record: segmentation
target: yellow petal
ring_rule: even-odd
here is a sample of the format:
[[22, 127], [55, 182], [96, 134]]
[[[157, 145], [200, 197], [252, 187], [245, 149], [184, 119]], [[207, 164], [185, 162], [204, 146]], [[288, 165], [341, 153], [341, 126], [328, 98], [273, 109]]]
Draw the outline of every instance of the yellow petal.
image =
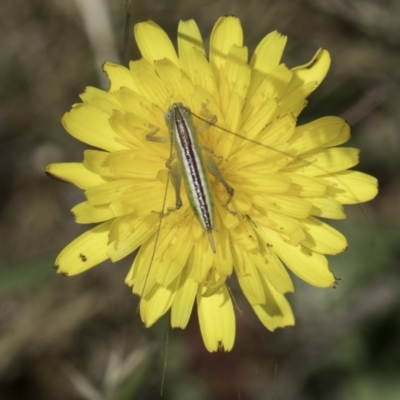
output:
[[155, 282], [155, 270], [152, 266], [153, 255], [155, 247], [155, 241], [156, 235], [153, 235], [150, 239], [141, 246], [134, 260], [130, 270], [126, 277], [125, 282], [128, 286], [133, 286], [133, 293], [143, 297], [145, 293], [145, 288], [147, 291], [152, 288]]
[[[358, 164], [359, 160], [359, 149], [353, 148], [342, 148], [332, 148], [314, 151], [303, 157], [299, 157], [299, 161], [296, 161], [288, 165], [284, 170], [310, 176], [319, 176], [341, 171], [348, 169]], [[303, 164], [303, 166], [299, 165]]]
[[103, 65], [103, 69], [106, 73], [110, 81], [110, 87], [109, 91], [113, 93], [123, 87], [126, 87], [134, 91], [137, 90], [132, 78], [132, 76], [129, 70], [121, 65], [116, 64], [111, 62], [107, 62]]
[[124, 113], [132, 113], [136, 119], [139, 119], [143, 125], [146, 123], [152, 122], [151, 119], [151, 114], [153, 105], [151, 101], [147, 100], [144, 96], [135, 91], [130, 90], [129, 88], [124, 87], [113, 94], [124, 108]]
[[195, 112], [197, 112], [196, 108], [197, 102], [195, 102], [193, 98], [194, 88], [192, 83], [188, 77], [178, 68], [170, 60], [164, 59], [155, 62], [155, 69], [158, 75], [161, 79], [166, 87], [171, 97], [173, 97], [174, 101], [180, 102], [192, 109]]
[[[156, 281], [159, 273], [162, 275], [163, 270], [171, 268], [171, 272], [167, 272], [162, 279], [164, 286], [172, 279], [177, 279], [185, 265], [185, 260], [181, 263], [178, 258], [178, 265], [171, 265], [177, 257], [176, 254], [176, 243], [174, 243], [174, 250], [170, 251], [171, 238], [179, 242], [179, 236], [174, 235], [179, 231], [179, 223], [176, 222], [182, 220], [182, 216], [178, 216], [180, 211], [171, 212], [167, 217], [161, 218], [161, 222], [153, 223], [153, 229], [155, 229], [160, 233], [152, 235], [141, 247], [126, 279], [126, 283], [133, 286], [133, 292], [143, 297], [148, 295], [154, 287], [160, 286]], [[184, 242], [185, 246], [191, 246], [192, 242], [194, 238], [190, 237]], [[185, 248], [182, 254], [188, 253]], [[192, 227], [191, 222], [186, 226]]]
[[267, 35], [257, 46], [250, 62], [250, 65], [252, 69], [252, 80], [248, 95], [249, 97], [253, 96], [256, 89], [266, 80], [266, 76], [270, 74], [280, 63], [285, 45], [286, 45], [287, 37], [275, 31]]
[[235, 317], [232, 302], [228, 291], [225, 285], [220, 288], [218, 292], [209, 297], [202, 297], [202, 289], [200, 285], [197, 294], [197, 302], [199, 323], [204, 343], [208, 351], [213, 352], [219, 350], [230, 351], [233, 346], [235, 338]]
[[[171, 281], [181, 274], [182, 271], [187, 262], [193, 247], [192, 240], [187, 240], [192, 236], [191, 232], [192, 228], [191, 224], [177, 224], [171, 228], [161, 225], [162, 231], [159, 238], [159, 242], [157, 246], [157, 252], [154, 258], [154, 263], [160, 262], [154, 266], [157, 270], [156, 279], [157, 283], [163, 286], [167, 286]], [[162, 253], [162, 249], [164, 249], [164, 253]]]
[[90, 104], [103, 111], [110, 115], [115, 109], [123, 110], [121, 105], [113, 94], [94, 87], [86, 87], [85, 92], [79, 96], [84, 103]]
[[86, 169], [95, 174], [100, 175], [103, 177], [114, 177], [110, 170], [109, 167], [105, 166], [105, 163], [110, 154], [114, 154], [109, 152], [94, 150], [84, 150], [84, 158], [83, 165]]
[[253, 305], [253, 308], [256, 314], [265, 327], [271, 331], [274, 331], [275, 329], [280, 327], [291, 326], [295, 324], [293, 313], [289, 304], [284, 296], [276, 291], [265, 279], [263, 282], [266, 300], [265, 304], [259, 305]]
[[284, 91], [291, 78], [292, 73], [285, 65], [281, 64], [274, 69], [270, 78], [261, 80], [253, 87], [254, 80], [252, 75], [251, 87], [248, 91], [246, 101], [242, 113], [242, 119], [247, 120], [250, 114], [256, 113], [259, 109], [264, 107], [264, 103], [273, 99], [278, 102], [282, 96], [282, 91]]
[[170, 60], [178, 67], [181, 67], [173, 45], [167, 34], [161, 28], [159, 25], [152, 21], [147, 21], [136, 24], [134, 27], [134, 34], [137, 44], [142, 55], [151, 65], [154, 61], [166, 58]]
[[112, 181], [90, 188], [86, 190], [85, 194], [88, 200], [91, 205], [101, 205], [110, 203], [119, 199], [122, 195], [127, 194], [134, 191], [137, 184], [136, 180], [128, 179], [120, 179]]
[[302, 245], [317, 253], [334, 255], [344, 251], [347, 247], [347, 240], [340, 232], [330, 226], [315, 218], [310, 217], [306, 220], [300, 221], [305, 230], [306, 234], [306, 239], [301, 242]]
[[[146, 216], [153, 213], [160, 213], [162, 209], [165, 190], [165, 185], [160, 182], [143, 182], [142, 184], [138, 183], [137, 185], [133, 186], [122, 193], [120, 198], [115, 198], [112, 202], [110, 206], [115, 212], [118, 209], [123, 209], [126, 207], [130, 208], [130, 204], [134, 205], [135, 213], [139, 216]], [[175, 194], [172, 190], [168, 190], [164, 211], [175, 206]], [[182, 217], [189, 206], [186, 202], [180, 211], [176, 211], [177, 215]], [[107, 196], [113, 196], [113, 193], [102, 192], [105, 196], [103, 201], [107, 201]], [[182, 200], [186, 200], [186, 197], [182, 196]]]
[[205, 282], [203, 288], [203, 297], [208, 297], [212, 296], [219, 291], [221, 287], [225, 285], [226, 279], [228, 277], [219, 275], [215, 270], [216, 269], [211, 269], [208, 274]]
[[163, 161], [160, 157], [149, 154], [144, 154], [137, 151], [129, 150], [122, 150], [124, 151], [114, 152], [108, 156], [106, 160], [102, 164], [105, 170], [107, 168], [112, 176], [119, 178], [132, 178], [138, 181], [152, 181], [156, 180], [160, 169], [160, 165], [162, 165]]
[[212, 30], [210, 41], [210, 63], [215, 77], [219, 78], [219, 70], [223, 67], [225, 60], [233, 45], [234, 46], [242, 47], [243, 43], [243, 34], [239, 18], [232, 16], [226, 16], [218, 19]]
[[[330, 57], [329, 52], [325, 49], [319, 49], [311, 61], [306, 64], [292, 69], [293, 74], [292, 79], [290, 83], [287, 88], [287, 94], [295, 90], [300, 90], [304, 98], [305, 98], [322, 82], [326, 75], [329, 69], [330, 65]], [[311, 82], [315, 82], [315, 86], [313, 90], [309, 90], [310, 86], [307, 85]]]
[[279, 107], [274, 117], [279, 118], [279, 116], [286, 113], [290, 113], [297, 118], [307, 104], [307, 100], [305, 100], [305, 93], [310, 93], [315, 90], [318, 85], [317, 82], [312, 81], [307, 83], [303, 86], [299, 88], [294, 90], [287, 95], [282, 98], [279, 103]]
[[279, 212], [288, 216], [296, 218], [307, 218], [310, 214], [312, 206], [308, 198], [307, 200], [292, 196], [278, 195], [273, 195], [261, 196], [256, 193], [253, 197], [254, 204], [260, 206], [269, 210]]
[[251, 219], [258, 225], [259, 224], [268, 226], [270, 228], [286, 236], [288, 242], [293, 245], [297, 245], [306, 238], [303, 228], [298, 222], [297, 218], [293, 218], [289, 217], [277, 212], [269, 211], [264, 210], [260, 212], [263, 216], [255, 216]]
[[201, 35], [196, 24], [192, 19], [187, 21], [180, 21], [178, 31], [178, 44], [179, 56], [181, 63], [182, 69], [188, 76], [194, 84], [202, 87], [209, 93], [218, 99], [218, 93], [216, 89], [216, 84], [211, 67], [207, 60]]
[[130, 148], [137, 151], [149, 152], [149, 148], [158, 149], [161, 151], [163, 147], [158, 144], [149, 145], [149, 141], [146, 140], [146, 135], [155, 130], [150, 126], [158, 127], [162, 127], [157, 120], [155, 124], [153, 122], [154, 118], [150, 118], [146, 120], [131, 113], [125, 113], [125, 114], [115, 111], [110, 118], [110, 124], [118, 136], [118, 141], [124, 144], [125, 148]]
[[110, 228], [109, 239], [109, 246], [108, 253], [111, 260], [115, 262], [130, 254], [150, 238], [154, 233], [157, 227], [156, 223], [159, 218], [155, 215], [151, 215], [146, 218], [134, 218], [130, 215], [124, 217], [116, 218]]
[[245, 100], [250, 81], [250, 69], [247, 63], [247, 56], [248, 52], [246, 47], [231, 46], [232, 47], [228, 54], [224, 65], [221, 70], [219, 90], [220, 96], [220, 106], [224, 115], [225, 119], [228, 123], [228, 128], [232, 131], [237, 131], [241, 116], [239, 110], [243, 109], [243, 104]]
[[200, 283], [204, 281], [213, 263], [214, 256], [212, 251], [211, 251], [209, 242], [204, 235], [201, 239], [196, 242], [192, 249], [188, 262], [191, 267], [191, 277], [195, 282]]
[[283, 294], [289, 292], [294, 292], [294, 289], [292, 281], [287, 271], [280, 260], [277, 256], [274, 251], [271, 251], [268, 247], [264, 249], [263, 257], [261, 254], [257, 255], [250, 254], [249, 256], [252, 261], [256, 266], [261, 274], [267, 282], [273, 286], [279, 293]]
[[45, 172], [52, 177], [74, 185], [82, 189], [85, 189], [97, 186], [107, 182], [104, 178], [96, 174], [91, 172], [87, 169], [80, 163], [58, 163], [56, 164], [51, 164], [46, 167]]
[[[231, 229], [230, 233], [231, 247], [233, 252], [233, 247], [234, 243], [239, 243], [242, 250], [250, 251], [250, 252], [259, 250], [259, 243], [255, 233], [255, 225], [251, 224], [244, 220], [240, 220], [238, 225], [233, 229]], [[236, 251], [236, 257], [238, 254]]]
[[[293, 135], [295, 131], [296, 120], [292, 114], [284, 114], [277, 119], [273, 121], [264, 128], [257, 137], [256, 140], [260, 142], [262, 146], [270, 146], [274, 148], [280, 144], [284, 144], [290, 140]], [[282, 155], [287, 156], [283, 153]], [[279, 149], [276, 150], [279, 152]]]
[[78, 104], [73, 107], [71, 111], [64, 114], [62, 121], [64, 127], [72, 136], [85, 143], [109, 151], [113, 151], [122, 149], [126, 147], [117, 141], [117, 135], [110, 125], [109, 122], [110, 115], [92, 105], [86, 104]]
[[233, 255], [234, 265], [240, 286], [247, 299], [251, 305], [264, 304], [266, 300], [265, 297], [259, 274], [253, 263], [251, 261], [246, 253], [246, 251], [242, 251], [239, 246], [231, 246], [234, 250]]
[[104, 221], [114, 218], [114, 215], [112, 211], [108, 206], [92, 206], [87, 203], [89, 202], [82, 202], [77, 205], [70, 210], [74, 213], [76, 222], [82, 224], [103, 222]]
[[179, 279], [177, 279], [167, 287], [163, 287], [156, 285], [144, 296], [140, 299], [140, 316], [146, 327], [150, 327], [162, 316], [169, 310], [174, 300], [176, 294], [177, 286], [179, 282]]
[[238, 172], [235, 177], [236, 179], [231, 182], [232, 184], [239, 183], [243, 188], [247, 188], [255, 192], [260, 192], [264, 194], [275, 193], [286, 193], [289, 189], [291, 185], [291, 179], [281, 174], [270, 175], [254, 174], [249, 174], [244, 170]]
[[311, 177], [293, 173], [283, 173], [284, 176], [290, 179], [292, 185], [288, 191], [288, 195], [303, 197], [319, 197], [323, 195], [327, 192], [328, 183], [325, 183], [323, 179]]
[[294, 135], [291, 137], [289, 141], [291, 145], [290, 148], [297, 151], [297, 154], [301, 154], [322, 147], [326, 147], [338, 145], [346, 142], [350, 137], [350, 127], [344, 120], [338, 117], [323, 117], [301, 126], [296, 127]]
[[337, 219], [342, 219], [346, 218], [346, 213], [345, 215], [344, 209], [341, 203], [335, 199], [330, 197], [317, 197], [313, 198], [308, 198], [309, 202], [313, 205], [310, 215], [316, 216], [324, 218]]
[[55, 261], [55, 265], [58, 271], [56, 272], [67, 275], [76, 275], [108, 259], [108, 239], [109, 229], [111, 225], [111, 221], [108, 221], [99, 225], [84, 233], [74, 240], [63, 249]]
[[331, 175], [321, 177], [325, 180], [334, 183], [334, 186], [328, 189], [328, 194], [338, 201], [343, 204], [355, 204], [368, 201], [374, 198], [378, 192], [378, 183], [377, 179], [369, 175], [356, 171], [344, 171]]
[[242, 125], [240, 131], [244, 133], [244, 136], [248, 139], [253, 139], [257, 137], [262, 130], [270, 121], [272, 117], [276, 111], [278, 104], [276, 99], [267, 99], [266, 101], [259, 105], [258, 109], [254, 108], [251, 109], [251, 113], [249, 112], [242, 114]]
[[188, 20], [180, 20], [178, 27], [178, 45], [179, 57], [182, 64], [182, 69], [186, 71], [191, 70], [192, 64], [190, 58], [192, 53], [191, 50], [196, 49], [200, 53], [206, 56], [202, 37], [196, 22], [192, 19]]
[[[293, 246], [283, 241], [280, 235], [268, 229], [264, 229], [264, 237], [268, 238], [268, 242], [279, 257], [285, 264], [291, 270], [300, 278], [308, 283], [317, 287], [332, 287], [335, 282], [335, 277], [329, 269], [326, 257], [322, 255], [309, 250], [300, 245], [296, 246]], [[259, 227], [259, 229], [263, 229], [263, 227]]]
[[219, 227], [214, 236], [215, 243], [217, 251], [214, 255], [214, 266], [218, 274], [227, 276], [231, 275], [233, 267], [231, 250], [229, 236], [229, 232], [224, 225], [220, 223], [219, 217], [218, 216], [216, 222]]
[[179, 328], [184, 329], [187, 325], [192, 312], [193, 306], [197, 291], [198, 284], [190, 278], [190, 268], [188, 263], [181, 273], [178, 287], [176, 293], [175, 299], [172, 305], [171, 310], [171, 326], [174, 328]]
[[157, 105], [163, 109], [166, 109], [167, 103], [169, 99], [169, 94], [162, 81], [155, 71], [153, 66], [151, 66], [146, 60], [142, 59], [138, 61], [130, 61], [130, 67], [137, 90], [138, 93], [152, 103]]

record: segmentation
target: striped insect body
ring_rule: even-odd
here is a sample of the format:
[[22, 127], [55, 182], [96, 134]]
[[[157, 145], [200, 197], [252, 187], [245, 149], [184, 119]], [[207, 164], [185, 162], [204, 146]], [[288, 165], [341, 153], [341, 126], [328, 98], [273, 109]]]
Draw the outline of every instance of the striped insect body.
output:
[[[179, 209], [182, 205], [182, 200], [180, 194], [181, 181], [183, 180], [189, 202], [196, 217], [208, 237], [212, 251], [216, 254], [216, 248], [213, 235], [213, 231], [215, 227], [214, 197], [212, 192], [209, 178], [207, 172], [211, 173], [222, 183], [230, 197], [233, 196], [234, 190], [224, 179], [214, 159], [210, 156], [204, 155], [198, 141], [198, 133], [194, 125], [191, 110], [180, 103], [173, 103], [165, 114], [165, 119], [169, 133], [169, 138], [175, 151], [173, 156], [171, 151], [170, 159], [165, 163], [169, 169], [170, 180], [175, 190], [176, 196], [175, 210]], [[147, 134], [147, 139], [153, 141], [165, 141], [165, 138], [158, 137], [153, 134]], [[173, 210], [168, 209], [168, 213]]]

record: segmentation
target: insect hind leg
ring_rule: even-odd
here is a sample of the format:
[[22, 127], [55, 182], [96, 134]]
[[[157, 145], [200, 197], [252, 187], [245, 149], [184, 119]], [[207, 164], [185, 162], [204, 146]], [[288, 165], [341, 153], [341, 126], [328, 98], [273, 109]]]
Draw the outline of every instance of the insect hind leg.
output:
[[207, 169], [224, 187], [229, 196], [227, 203], [223, 206], [227, 206], [230, 202], [232, 198], [234, 195], [234, 188], [228, 184], [224, 177], [223, 176], [217, 164], [212, 156], [205, 154], [204, 157], [205, 164]]
[[172, 162], [171, 158], [167, 160], [166, 166], [169, 170], [169, 178], [174, 188], [176, 201], [175, 202], [175, 207], [166, 207], [167, 211], [165, 213], [164, 209], [164, 205], [162, 212], [154, 211], [152, 212], [158, 214], [160, 218], [164, 217], [168, 215], [172, 212], [178, 210], [182, 207], [182, 201], [181, 197], [180, 192], [182, 177], [179, 167], [177, 162]]
[[170, 176], [171, 182], [175, 190], [176, 200], [175, 209], [171, 209], [170, 211], [176, 210], [180, 209], [182, 205], [182, 201], [180, 193], [180, 190], [182, 178], [181, 172], [179, 168], [179, 166], [177, 162], [173, 162], [175, 163], [170, 163]]

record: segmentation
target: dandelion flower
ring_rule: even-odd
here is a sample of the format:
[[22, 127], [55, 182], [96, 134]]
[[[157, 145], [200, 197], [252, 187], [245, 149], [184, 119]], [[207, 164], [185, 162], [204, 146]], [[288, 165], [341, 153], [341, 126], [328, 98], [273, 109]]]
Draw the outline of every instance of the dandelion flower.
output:
[[[170, 310], [172, 327], [185, 328], [196, 302], [202, 338], [208, 351], [231, 350], [235, 337], [235, 314], [227, 280], [234, 272], [245, 296], [263, 325], [270, 330], [294, 324], [294, 316], [285, 294], [294, 290], [288, 270], [313, 286], [324, 288], [332, 287], [336, 281], [325, 256], [339, 253], [347, 248], [345, 236], [320, 219], [344, 219], [343, 205], [368, 201], [377, 194], [376, 178], [349, 169], [358, 164], [358, 149], [337, 146], [349, 140], [350, 130], [346, 122], [337, 117], [324, 117], [297, 127], [296, 118], [305, 106], [307, 96], [317, 88], [329, 70], [330, 58], [326, 50], [320, 49], [308, 64], [291, 69], [280, 62], [287, 38], [276, 32], [269, 33], [258, 45], [249, 62], [240, 22], [236, 17], [220, 17], [211, 33], [209, 58], [207, 57], [199, 29], [193, 20], [181, 21], [178, 28], [178, 54], [165, 32], [151, 20], [137, 24], [134, 33], [142, 58], [129, 64], [129, 68], [108, 62], [103, 67], [111, 83], [108, 92], [90, 87], [81, 95], [82, 103], [76, 104], [62, 119], [64, 127], [73, 137], [98, 149], [85, 150], [83, 163], [65, 163], [48, 165], [46, 173], [82, 188], [87, 200], [72, 209], [78, 223], [95, 223], [99, 224], [74, 240], [61, 252], [56, 261], [58, 272], [69, 276], [78, 274], [108, 259], [115, 262], [139, 249], [125, 281], [140, 298], [140, 315], [147, 328]], [[224, 178], [235, 190], [231, 200], [220, 181], [208, 173], [215, 211], [215, 253], [188, 200], [187, 194], [182, 189], [182, 208], [167, 213], [175, 204], [175, 192], [171, 184], [166, 188], [171, 174], [167, 165], [171, 152], [171, 144], [148, 141], [148, 133], [155, 132], [160, 136], [169, 137], [164, 114], [176, 102], [190, 108], [195, 115], [215, 116], [218, 122], [198, 134], [200, 146], [209, 150]], [[193, 117], [194, 124], [199, 127], [205, 123]]]

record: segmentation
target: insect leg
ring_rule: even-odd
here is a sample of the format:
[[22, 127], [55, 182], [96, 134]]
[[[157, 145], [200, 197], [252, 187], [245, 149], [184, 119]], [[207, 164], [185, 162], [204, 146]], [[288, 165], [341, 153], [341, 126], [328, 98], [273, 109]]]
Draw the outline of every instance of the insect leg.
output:
[[154, 142], [163, 143], [169, 142], [170, 140], [170, 138], [169, 137], [157, 136], [156, 135], [160, 128], [155, 126], [152, 126], [150, 127], [154, 129], [152, 131], [146, 134], [146, 140]]
[[207, 169], [217, 180], [221, 182], [228, 194], [229, 195], [229, 199], [226, 205], [228, 205], [232, 198], [234, 194], [234, 188], [229, 185], [226, 181], [213, 157], [207, 154], [204, 154], [204, 161]]
[[176, 196], [176, 208], [174, 209], [168, 209], [169, 211], [178, 210], [182, 205], [182, 200], [180, 194], [180, 190], [182, 177], [181, 172], [179, 166], [177, 162], [173, 162], [175, 163], [170, 164], [170, 176], [171, 182], [175, 190]]
[[199, 127], [197, 127], [197, 132], [198, 134], [208, 129], [211, 125], [215, 125], [217, 123], [218, 119], [216, 115], [209, 114], [206, 110], [207, 105], [205, 102], [202, 106], [200, 113], [201, 118], [200, 119], [204, 121], [203, 125]]

